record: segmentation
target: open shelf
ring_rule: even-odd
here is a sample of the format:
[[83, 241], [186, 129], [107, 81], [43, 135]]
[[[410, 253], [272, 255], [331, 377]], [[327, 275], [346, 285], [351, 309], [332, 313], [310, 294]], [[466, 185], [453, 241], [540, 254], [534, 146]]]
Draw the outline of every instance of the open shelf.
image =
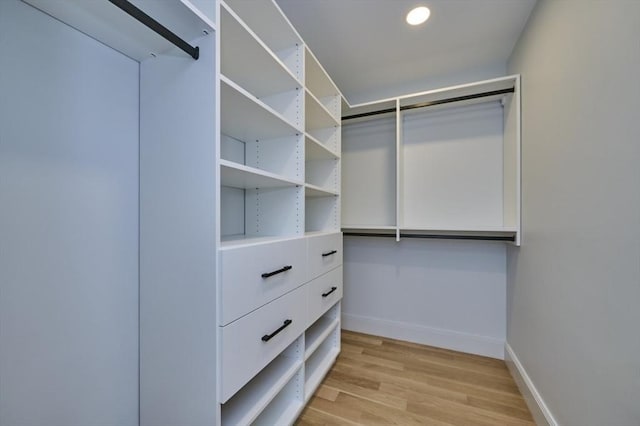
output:
[[301, 127], [302, 86], [291, 72], [279, 58], [239, 20], [239, 18], [222, 3], [221, 10], [221, 73], [251, 94], [273, 108], [293, 123]]
[[235, 425], [246, 425], [252, 423], [279, 393], [284, 388], [290, 384], [290, 380], [296, 377], [302, 366], [302, 361], [280, 355], [276, 358], [254, 377], [225, 403], [222, 406], [222, 424]]
[[340, 93], [314, 55], [307, 49], [305, 51], [305, 62], [306, 66], [305, 73], [305, 83], [307, 88], [330, 114], [336, 120], [340, 120], [340, 109], [341, 97]]
[[307, 360], [336, 328], [339, 324], [339, 318], [333, 318], [325, 314], [306, 330], [305, 339], [305, 360]]
[[295, 181], [264, 171], [225, 160], [220, 160], [220, 173], [221, 185], [234, 188], [254, 189], [259, 188], [271, 188], [297, 186], [303, 185], [302, 182]]
[[[37, 0], [26, 0], [27, 3], [89, 36], [138, 61], [151, 58], [151, 54], [158, 56], [173, 50], [178, 50], [174, 45], [108, 1], [69, 0], [65, 1]], [[192, 42], [203, 37], [203, 31], [210, 33], [215, 30], [215, 16], [208, 17], [187, 0], [171, 1], [135, 1], [131, 1], [146, 13], [185, 41]], [[185, 53], [181, 52], [186, 58], [190, 57]]]
[[305, 232], [312, 232], [317, 231], [326, 232], [340, 232], [339, 196], [332, 195], [327, 196], [305, 197]]
[[309, 400], [335, 361], [340, 351], [339, 342], [339, 330], [336, 326], [320, 345], [310, 356], [306, 361], [305, 366], [305, 402]]
[[229, 162], [243, 165], [271, 173], [296, 182], [304, 181], [304, 171], [301, 166], [303, 161], [303, 135], [288, 136], [274, 139], [265, 139], [250, 141], [242, 141], [221, 133], [220, 142], [220, 158]]
[[245, 90], [226, 77], [221, 75], [221, 132], [242, 141], [252, 141], [262, 139], [271, 139], [299, 134], [303, 133], [278, 112], [263, 102], [255, 98]]
[[305, 191], [305, 197], [324, 197], [337, 196], [338, 194], [337, 192], [330, 189], [323, 188], [306, 183], [305, 186], [306, 190]]
[[326, 107], [307, 89], [305, 92], [305, 114], [306, 130], [312, 130], [340, 126], [340, 121], [334, 117]]
[[302, 50], [303, 42], [275, 2], [269, 1], [241, 0], [226, 0], [226, 3], [237, 15], [264, 43], [287, 67], [296, 77], [300, 82], [302, 79]]
[[334, 152], [326, 146], [320, 142], [314, 137], [308, 134], [305, 134], [305, 156], [306, 160], [318, 160], [335, 159], [339, 159], [340, 155]]
[[304, 407], [303, 397], [302, 370], [300, 370], [275, 397], [266, 407], [258, 417], [251, 423], [256, 426], [269, 426], [288, 425], [293, 423]]

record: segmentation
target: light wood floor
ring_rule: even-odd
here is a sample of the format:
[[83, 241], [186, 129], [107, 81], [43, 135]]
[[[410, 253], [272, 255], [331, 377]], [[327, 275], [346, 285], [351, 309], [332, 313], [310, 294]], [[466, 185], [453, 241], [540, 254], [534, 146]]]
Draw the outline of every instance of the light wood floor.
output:
[[535, 426], [531, 415], [503, 361], [484, 357], [342, 330], [342, 351], [333, 367], [297, 421], [297, 426], [312, 425], [499, 425], [520, 425]]

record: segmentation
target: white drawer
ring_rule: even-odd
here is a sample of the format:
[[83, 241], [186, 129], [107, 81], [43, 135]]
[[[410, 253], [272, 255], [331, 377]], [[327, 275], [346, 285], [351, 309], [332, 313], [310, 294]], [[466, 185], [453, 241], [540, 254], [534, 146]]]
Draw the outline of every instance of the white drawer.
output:
[[307, 291], [307, 327], [312, 324], [337, 302], [342, 298], [343, 292], [343, 285], [342, 266], [335, 269], [317, 278], [306, 285]]
[[220, 252], [221, 278], [221, 300], [220, 305], [221, 324], [225, 325], [229, 323], [301, 285], [306, 281], [306, 239], [301, 238], [292, 240], [223, 250]]
[[[306, 286], [303, 286], [275, 300], [246, 316], [222, 328], [221, 336], [221, 399], [224, 403], [265, 366], [283, 351], [290, 344], [303, 333], [306, 327], [306, 315], [305, 311], [306, 301]], [[289, 319], [291, 323], [277, 332]], [[267, 335], [277, 333], [265, 342]]]
[[342, 233], [334, 233], [336, 234], [308, 237], [308, 264], [309, 272], [308, 279], [311, 280], [341, 265], [343, 257], [342, 253], [343, 249], [342, 238]]

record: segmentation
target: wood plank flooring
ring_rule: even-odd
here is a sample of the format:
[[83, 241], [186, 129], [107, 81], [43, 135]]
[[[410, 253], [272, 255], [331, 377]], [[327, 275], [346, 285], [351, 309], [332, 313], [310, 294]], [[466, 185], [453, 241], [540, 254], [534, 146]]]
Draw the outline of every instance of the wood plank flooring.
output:
[[322, 383], [297, 421], [296, 425], [412, 425], [535, 426], [531, 415], [504, 362], [500, 360], [342, 330], [342, 351], [335, 364]]

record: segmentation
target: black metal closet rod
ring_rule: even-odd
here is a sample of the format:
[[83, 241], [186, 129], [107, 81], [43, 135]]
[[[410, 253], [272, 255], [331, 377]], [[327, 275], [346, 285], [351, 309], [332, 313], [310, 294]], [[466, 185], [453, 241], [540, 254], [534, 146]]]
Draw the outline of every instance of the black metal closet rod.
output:
[[[413, 104], [399, 107], [401, 111], [427, 107], [444, 104], [468, 100], [485, 97], [493, 96], [510, 93], [512, 93], [516, 90], [513, 88], [508, 88], [499, 90], [480, 93], [431, 101]], [[342, 121], [347, 120], [395, 112], [397, 108], [388, 108], [374, 111], [351, 115], [342, 117]]]
[[[491, 236], [469, 235], [455, 235], [433, 234], [405, 234], [401, 233], [399, 237], [404, 238], [438, 239], [457, 240], [495, 241], [500, 241], [515, 242], [515, 236]], [[383, 237], [396, 238], [395, 234], [374, 233], [352, 232], [343, 232], [343, 235], [348, 236], [375, 237]]]
[[135, 6], [127, 0], [107, 0], [152, 30], [182, 50], [191, 56], [196, 61], [199, 57], [199, 46], [193, 47], [167, 28]]

